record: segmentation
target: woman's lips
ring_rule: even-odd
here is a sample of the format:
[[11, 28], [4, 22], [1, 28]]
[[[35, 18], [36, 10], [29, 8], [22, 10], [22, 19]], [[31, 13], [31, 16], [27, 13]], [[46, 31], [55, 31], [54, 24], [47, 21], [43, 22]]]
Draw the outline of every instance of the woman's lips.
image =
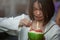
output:
[[38, 17], [38, 16], [33, 17], [38, 20], [40, 20], [44, 18], [41, 16]]
[[36, 16], [34, 17], [40, 18], [43, 16]]

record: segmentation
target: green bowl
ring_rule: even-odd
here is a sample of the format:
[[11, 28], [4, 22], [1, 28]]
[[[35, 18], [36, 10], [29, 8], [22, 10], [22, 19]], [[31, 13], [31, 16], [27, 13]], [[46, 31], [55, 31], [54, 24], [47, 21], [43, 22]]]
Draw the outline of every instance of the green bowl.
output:
[[40, 33], [28, 32], [28, 36], [29, 40], [43, 40], [44, 34], [42, 33]]

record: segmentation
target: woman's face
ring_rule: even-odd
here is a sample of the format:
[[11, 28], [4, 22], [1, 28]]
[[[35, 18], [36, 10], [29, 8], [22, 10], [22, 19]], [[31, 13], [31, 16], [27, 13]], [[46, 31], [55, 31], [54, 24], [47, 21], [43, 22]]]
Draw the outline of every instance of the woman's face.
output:
[[33, 11], [34, 19], [40, 21], [42, 21], [44, 18], [42, 10], [42, 6], [39, 2], [39, 5], [37, 0], [33, 5]]

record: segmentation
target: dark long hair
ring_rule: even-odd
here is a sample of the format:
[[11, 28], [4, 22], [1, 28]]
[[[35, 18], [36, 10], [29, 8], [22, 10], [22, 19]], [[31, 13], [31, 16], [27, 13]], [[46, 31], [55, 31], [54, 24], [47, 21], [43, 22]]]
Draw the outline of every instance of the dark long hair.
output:
[[34, 20], [33, 10], [33, 6], [34, 2], [38, 1], [38, 4], [39, 2], [42, 6], [42, 9], [44, 17], [44, 24], [47, 24], [51, 19], [54, 14], [55, 8], [54, 7], [53, 0], [30, 0], [29, 13], [30, 19], [33, 20]]

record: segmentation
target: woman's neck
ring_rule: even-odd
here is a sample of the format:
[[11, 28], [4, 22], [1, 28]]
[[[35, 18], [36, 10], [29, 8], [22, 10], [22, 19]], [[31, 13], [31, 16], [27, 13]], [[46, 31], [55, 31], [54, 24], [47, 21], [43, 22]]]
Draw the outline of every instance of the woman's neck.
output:
[[38, 21], [39, 24], [43, 24], [44, 22], [44, 20], [40, 21], [36, 20], [33, 21], [37, 23]]

